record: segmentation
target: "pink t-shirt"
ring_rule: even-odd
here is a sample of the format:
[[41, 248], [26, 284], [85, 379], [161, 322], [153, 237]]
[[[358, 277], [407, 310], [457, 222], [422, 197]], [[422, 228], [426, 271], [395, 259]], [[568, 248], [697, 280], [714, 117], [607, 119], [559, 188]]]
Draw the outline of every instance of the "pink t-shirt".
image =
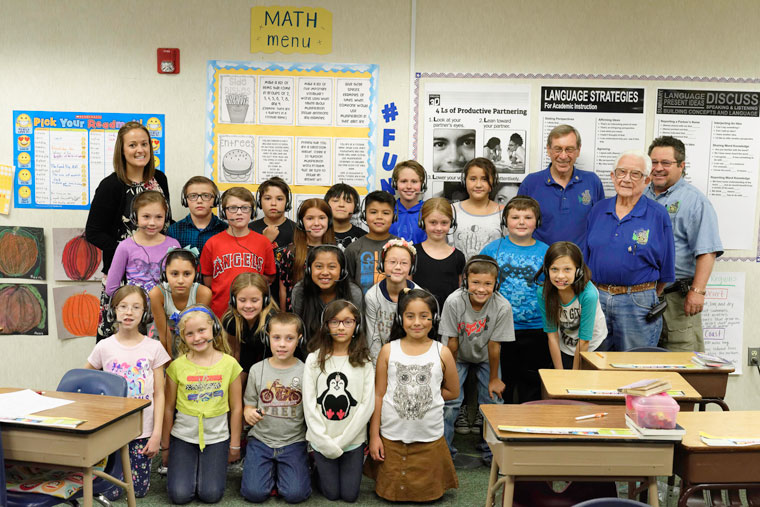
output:
[[137, 438], [146, 438], [152, 436], [154, 411], [153, 404], [154, 386], [153, 369], [163, 365], [171, 359], [159, 341], [153, 340], [143, 336], [143, 340], [137, 345], [130, 347], [125, 346], [118, 342], [114, 335], [98, 342], [88, 358], [89, 364], [98, 369], [116, 374], [126, 379], [128, 386], [128, 397], [142, 399], [151, 400], [151, 405], [143, 410], [143, 433]]

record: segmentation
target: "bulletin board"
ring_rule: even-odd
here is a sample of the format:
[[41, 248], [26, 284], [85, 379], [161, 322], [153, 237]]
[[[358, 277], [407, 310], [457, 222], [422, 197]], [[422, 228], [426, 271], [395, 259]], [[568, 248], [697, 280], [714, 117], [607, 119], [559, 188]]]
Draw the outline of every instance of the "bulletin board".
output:
[[233, 186], [244, 186], [254, 191], [258, 184], [273, 176], [279, 176], [287, 182], [294, 194], [324, 194], [329, 186], [341, 182], [355, 187], [362, 194], [374, 189], [375, 182], [377, 95], [378, 66], [369, 64], [287, 63], [230, 61], [213, 60], [208, 62], [206, 141], [206, 173], [224, 190]]
[[13, 110], [13, 159], [16, 166], [14, 181], [14, 207], [42, 209], [88, 209], [100, 181], [113, 172], [113, 152], [118, 130], [128, 121], [137, 121], [146, 126], [151, 136], [156, 169], [165, 170], [165, 120], [163, 114], [98, 113]]

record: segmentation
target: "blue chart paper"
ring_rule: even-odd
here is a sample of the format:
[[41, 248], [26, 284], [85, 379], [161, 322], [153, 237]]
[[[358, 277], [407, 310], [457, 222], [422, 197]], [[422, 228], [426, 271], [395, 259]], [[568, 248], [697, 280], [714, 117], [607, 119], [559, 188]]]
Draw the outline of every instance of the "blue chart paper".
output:
[[119, 128], [127, 122], [136, 121], [146, 126], [151, 136], [156, 168], [163, 171], [165, 164], [165, 120], [162, 114], [99, 113], [41, 111], [13, 111], [13, 141], [15, 173], [14, 182], [14, 208], [54, 209], [88, 209], [100, 181], [113, 171], [113, 150]]

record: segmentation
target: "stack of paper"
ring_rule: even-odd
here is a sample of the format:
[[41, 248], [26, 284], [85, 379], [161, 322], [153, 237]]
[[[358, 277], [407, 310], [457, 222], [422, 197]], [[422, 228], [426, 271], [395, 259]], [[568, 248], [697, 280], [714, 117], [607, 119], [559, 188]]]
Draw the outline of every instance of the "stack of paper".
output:
[[671, 389], [671, 384], [667, 381], [656, 379], [646, 379], [618, 388], [618, 392], [625, 394], [636, 396], [648, 396], [665, 392]]

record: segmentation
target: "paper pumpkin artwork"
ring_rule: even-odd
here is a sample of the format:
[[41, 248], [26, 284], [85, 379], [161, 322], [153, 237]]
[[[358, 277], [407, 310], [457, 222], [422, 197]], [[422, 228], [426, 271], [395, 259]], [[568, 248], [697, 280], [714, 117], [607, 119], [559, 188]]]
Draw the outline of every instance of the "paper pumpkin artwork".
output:
[[41, 280], [46, 278], [45, 265], [44, 232], [43, 228], [0, 226], [0, 277], [7, 278], [25, 278]]
[[94, 281], [102, 278], [102, 251], [87, 241], [84, 235], [84, 229], [78, 228], [53, 228], [53, 243], [55, 259], [54, 268], [54, 275], [56, 280], [69, 281]]
[[95, 336], [97, 332], [100, 303], [99, 299], [100, 291], [100, 285], [68, 285], [66, 286], [53, 288], [53, 295], [58, 337], [64, 339]]
[[0, 284], [0, 334], [7, 335], [48, 335], [48, 323], [47, 284]]

